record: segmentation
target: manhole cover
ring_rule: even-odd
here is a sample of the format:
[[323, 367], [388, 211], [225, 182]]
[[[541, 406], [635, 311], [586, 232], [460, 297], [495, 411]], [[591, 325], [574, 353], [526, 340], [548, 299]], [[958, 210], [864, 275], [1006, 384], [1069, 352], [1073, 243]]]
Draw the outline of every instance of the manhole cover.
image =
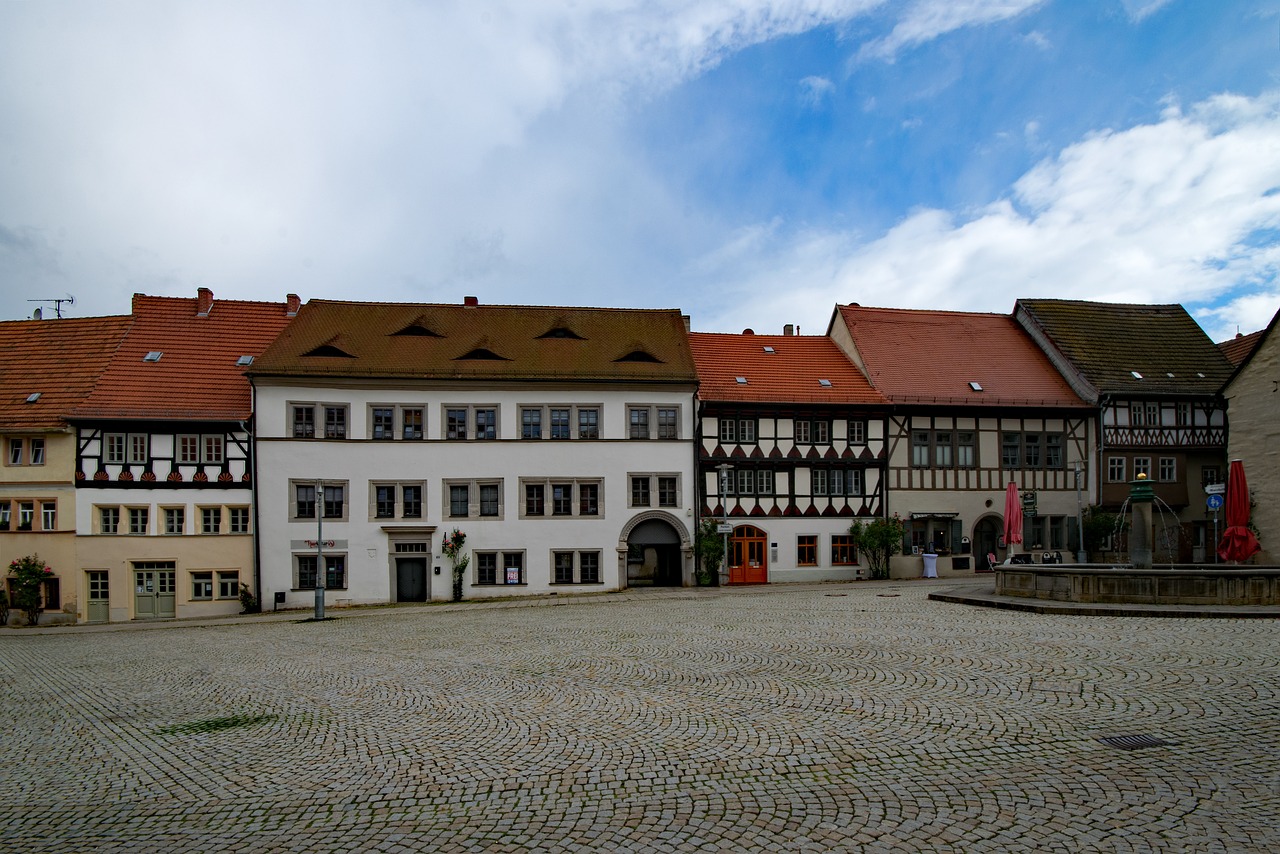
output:
[[1097, 738], [1099, 742], [1111, 747], [1128, 750], [1132, 750], [1170, 745], [1170, 743], [1154, 736], [1143, 734], [1103, 737]]

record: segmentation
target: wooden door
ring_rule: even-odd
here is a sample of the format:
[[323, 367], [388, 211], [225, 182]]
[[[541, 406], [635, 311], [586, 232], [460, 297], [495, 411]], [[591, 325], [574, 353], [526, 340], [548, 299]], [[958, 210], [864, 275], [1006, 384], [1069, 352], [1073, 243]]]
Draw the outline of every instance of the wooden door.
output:
[[729, 579], [731, 584], [761, 584], [768, 582], [767, 561], [767, 534], [754, 526], [740, 526], [734, 530], [730, 542], [730, 554]]

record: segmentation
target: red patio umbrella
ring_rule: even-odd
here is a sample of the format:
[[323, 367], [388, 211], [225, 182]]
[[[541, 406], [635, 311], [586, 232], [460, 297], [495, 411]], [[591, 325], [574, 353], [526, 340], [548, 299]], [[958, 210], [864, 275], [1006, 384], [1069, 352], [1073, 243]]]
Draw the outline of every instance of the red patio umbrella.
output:
[[1007, 485], [1004, 513], [1004, 532], [1006, 545], [1011, 548], [1013, 544], [1021, 544], [1023, 540], [1023, 513], [1017, 483], [1011, 482]]
[[1226, 528], [1218, 548], [1219, 557], [1227, 561], [1241, 562], [1261, 550], [1255, 535], [1247, 527], [1250, 516], [1250, 498], [1242, 460], [1232, 460], [1229, 468], [1225, 504], [1225, 516]]

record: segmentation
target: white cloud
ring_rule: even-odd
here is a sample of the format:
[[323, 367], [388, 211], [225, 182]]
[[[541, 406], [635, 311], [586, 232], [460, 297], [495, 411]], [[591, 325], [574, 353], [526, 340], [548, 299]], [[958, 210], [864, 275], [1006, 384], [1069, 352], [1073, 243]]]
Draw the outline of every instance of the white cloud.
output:
[[892, 61], [900, 50], [916, 46], [963, 27], [987, 24], [1015, 17], [1040, 4], [1045, 0], [916, 0], [899, 19], [889, 36], [864, 44], [857, 55], [860, 60], [878, 59]]
[[793, 236], [778, 227], [769, 252], [719, 276], [738, 276], [743, 290], [761, 295], [715, 317], [713, 328], [733, 329], [761, 317], [776, 317], [781, 322], [825, 323], [834, 302], [1008, 312], [1018, 297], [1062, 297], [1123, 302], [1180, 302], [1196, 307], [1215, 338], [1223, 338], [1236, 324], [1257, 329], [1269, 319], [1277, 304], [1280, 259], [1280, 160], [1273, 155], [1280, 135], [1280, 93], [1253, 98], [1222, 94], [1198, 104], [1187, 114], [1167, 114], [1158, 122], [1124, 130], [1099, 132], [1072, 145], [1024, 174], [1006, 197], [972, 213], [920, 209], [878, 238], [866, 241], [834, 232], [807, 231]]
[[1171, 0], [1120, 0], [1127, 14], [1135, 22], [1140, 22], [1173, 1]]
[[821, 107], [825, 101], [834, 91], [835, 87], [833, 82], [826, 78], [812, 75], [804, 78], [800, 81], [801, 95], [801, 100], [805, 105], [815, 109]]

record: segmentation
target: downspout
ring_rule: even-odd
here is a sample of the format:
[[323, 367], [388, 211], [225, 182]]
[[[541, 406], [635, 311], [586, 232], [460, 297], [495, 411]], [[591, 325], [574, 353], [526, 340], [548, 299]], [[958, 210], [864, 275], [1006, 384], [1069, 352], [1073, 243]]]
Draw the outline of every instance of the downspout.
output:
[[251, 500], [253, 508], [253, 534], [254, 588], [257, 592], [258, 608], [260, 613], [264, 607], [264, 598], [262, 586], [259, 497], [256, 445], [256, 385], [250, 376], [251, 396], [251, 410], [248, 424], [249, 428], [249, 452], [251, 487]]

